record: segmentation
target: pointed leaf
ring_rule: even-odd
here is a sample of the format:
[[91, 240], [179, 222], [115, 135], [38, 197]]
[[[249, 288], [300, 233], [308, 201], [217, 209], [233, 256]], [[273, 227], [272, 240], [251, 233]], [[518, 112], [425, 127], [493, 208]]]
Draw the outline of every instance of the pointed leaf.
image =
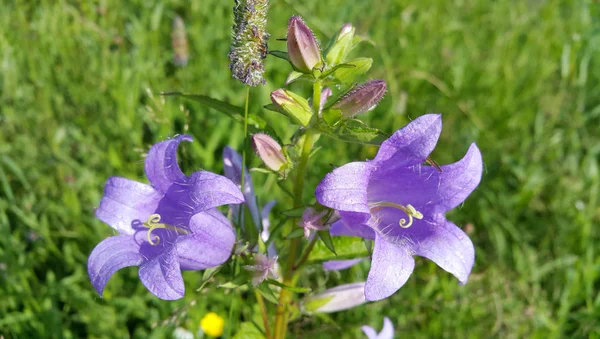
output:
[[337, 253], [336, 253], [334, 244], [333, 244], [331, 236], [328, 230], [323, 230], [325, 231], [318, 231], [318, 234], [320, 238], [328, 249], [334, 254], [337, 256]]
[[267, 284], [261, 284], [256, 287], [256, 288], [263, 297], [269, 301], [275, 304], [278, 304], [279, 302], [277, 298], [273, 292], [268, 286]]
[[314, 262], [319, 262], [332, 260], [349, 259], [369, 256], [361, 237], [336, 236], [331, 238], [337, 253], [337, 256], [332, 253], [323, 242], [317, 242], [309, 256], [309, 261]]
[[298, 238], [304, 236], [304, 229], [302, 228], [296, 228], [286, 236], [285, 237], [284, 239], [286, 240]]
[[310, 293], [312, 290], [310, 288], [306, 288], [289, 286], [272, 279], [268, 279], [266, 282], [273, 285], [278, 286], [289, 291], [297, 293]]
[[274, 50], [270, 51], [267, 53], [275, 57], [283, 59], [289, 62], [290, 62], [290, 59], [288, 53], [284, 51]]
[[342, 63], [344, 64], [339, 64], [327, 70], [320, 75], [320, 79], [324, 79], [331, 75], [337, 71], [344, 68], [355, 68], [358, 66], [357, 65], [350, 63]]
[[371, 68], [374, 59], [368, 58], [359, 58], [344, 63], [347, 65], [352, 65], [355, 67], [347, 68], [347, 67], [336, 70], [335, 75], [335, 81], [342, 83], [350, 83], [355, 82], [357, 78], [363, 75]]

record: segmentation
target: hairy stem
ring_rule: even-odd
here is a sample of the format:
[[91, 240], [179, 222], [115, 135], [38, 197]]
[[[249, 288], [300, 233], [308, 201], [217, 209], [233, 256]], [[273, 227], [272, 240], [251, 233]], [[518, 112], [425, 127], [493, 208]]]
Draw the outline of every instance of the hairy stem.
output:
[[[308, 129], [304, 137], [300, 160], [297, 166], [297, 173], [295, 179], [293, 188], [294, 202], [294, 208], [303, 206], [302, 197], [304, 189], [305, 178], [309, 157], [313, 148], [315, 139], [314, 131]], [[288, 290], [282, 289], [280, 295], [279, 303], [277, 307], [274, 334], [275, 339], [283, 339], [286, 335], [289, 316], [289, 306], [293, 299], [293, 294]], [[295, 238], [292, 241], [285, 271], [283, 276], [285, 285], [294, 286], [297, 280], [295, 276], [296, 268], [297, 253], [301, 238]], [[318, 119], [318, 115], [320, 103], [321, 85], [321, 81], [315, 81], [313, 88], [313, 110], [314, 114], [313, 119]]]

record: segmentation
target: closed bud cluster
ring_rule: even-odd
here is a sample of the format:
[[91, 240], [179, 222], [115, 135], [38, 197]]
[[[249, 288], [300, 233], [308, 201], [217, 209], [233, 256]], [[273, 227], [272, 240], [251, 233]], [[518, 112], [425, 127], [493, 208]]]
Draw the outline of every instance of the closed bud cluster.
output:
[[328, 65], [334, 65], [339, 64], [343, 62], [345, 58], [352, 48], [355, 29], [351, 24], [344, 24], [340, 30], [334, 42], [328, 50], [325, 58]]
[[344, 118], [350, 118], [362, 113], [363, 113], [373, 110], [386, 93], [386, 83], [382, 80], [373, 80], [361, 85], [347, 94], [331, 107], [340, 110]]
[[312, 31], [310, 30], [299, 16], [294, 16], [289, 19], [287, 38], [287, 48], [290, 61], [297, 70], [304, 73], [310, 73], [316, 65], [321, 62], [321, 56], [319, 47]]
[[290, 91], [283, 89], [279, 89], [271, 93], [271, 100], [280, 112], [285, 114], [303, 126], [307, 126], [311, 119], [312, 115], [311, 107], [306, 99]]
[[268, 50], [267, 42], [269, 35], [266, 31], [267, 15], [269, 4], [269, 0], [236, 0], [236, 4], [234, 7], [234, 16], [233, 37], [231, 49], [228, 55], [231, 62], [229, 66], [232, 72], [233, 77], [250, 86], [256, 86], [260, 84], [265, 84], [263, 62], [266, 57]]
[[174, 57], [173, 61], [176, 66], [182, 67], [186, 65], [189, 57], [188, 44], [185, 25], [183, 20], [180, 16], [176, 16], [173, 21], [172, 27], [171, 40], [172, 46], [174, 53]]
[[283, 153], [280, 145], [271, 137], [265, 134], [259, 133], [253, 135], [251, 140], [253, 149], [265, 164], [269, 168], [274, 171], [279, 171], [284, 168], [287, 164], [287, 160]]

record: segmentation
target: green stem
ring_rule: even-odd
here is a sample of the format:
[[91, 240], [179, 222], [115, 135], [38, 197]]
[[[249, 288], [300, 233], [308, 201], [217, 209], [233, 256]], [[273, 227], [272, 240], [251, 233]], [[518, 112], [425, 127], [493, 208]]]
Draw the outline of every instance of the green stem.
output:
[[248, 134], [248, 120], [249, 102], [249, 98], [250, 88], [248, 85], [246, 88], [245, 102], [244, 121], [244, 138], [242, 152], [242, 157], [241, 180], [241, 186], [242, 192], [244, 192], [245, 178], [246, 151], [246, 146]]
[[314, 234], [313, 238], [309, 244], [305, 249], [302, 256], [298, 262], [294, 265], [293, 269], [294, 271], [296, 270], [304, 264], [307, 260], [319, 237], [318, 234]]
[[265, 330], [266, 339], [271, 339], [271, 335], [269, 325], [267, 311], [262, 295], [257, 291], [259, 290], [255, 290], [255, 295], [259, 304]]
[[[314, 131], [309, 128], [304, 135], [304, 141], [299, 162], [297, 166], [297, 173], [294, 182], [293, 192], [294, 198], [294, 208], [303, 207], [302, 197], [304, 189], [305, 178], [309, 157], [313, 148], [315, 139]], [[274, 334], [274, 338], [279, 339], [285, 338], [287, 330], [287, 326], [289, 318], [289, 312], [288, 308], [292, 301], [294, 295], [288, 290], [282, 289], [280, 295], [279, 303], [277, 307]], [[295, 286], [296, 280], [295, 272], [298, 248], [299, 247], [301, 238], [294, 238], [292, 242], [283, 278], [283, 284], [290, 286]], [[313, 104], [314, 120], [318, 119], [318, 115], [320, 103], [320, 97], [322, 86], [320, 81], [315, 81], [313, 88]]]

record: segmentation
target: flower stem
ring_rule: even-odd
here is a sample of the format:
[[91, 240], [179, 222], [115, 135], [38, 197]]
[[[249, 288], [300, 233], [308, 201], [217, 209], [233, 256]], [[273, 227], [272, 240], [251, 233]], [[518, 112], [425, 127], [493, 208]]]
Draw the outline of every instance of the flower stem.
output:
[[246, 146], [248, 134], [248, 118], [249, 104], [249, 100], [250, 86], [246, 86], [245, 104], [244, 119], [244, 135], [242, 152], [242, 156], [241, 181], [241, 189], [244, 193], [245, 177], [246, 152]]
[[318, 239], [318, 234], [315, 234], [312, 239], [311, 241], [305, 249], [302, 256], [299, 260], [294, 266], [293, 269], [294, 271], [298, 268], [305, 263], [308, 258]]
[[271, 339], [271, 335], [269, 325], [267, 312], [263, 297], [262, 296], [258, 291], [259, 290], [255, 290], [255, 294], [260, 307], [262, 317], [265, 329], [265, 331], [266, 339]]
[[[294, 202], [294, 208], [303, 207], [302, 197], [304, 189], [305, 178], [309, 157], [313, 148], [315, 139], [315, 132], [309, 128], [304, 135], [304, 141], [299, 162], [297, 166], [297, 173], [295, 179], [293, 188]], [[279, 339], [285, 338], [287, 330], [287, 326], [289, 318], [289, 312], [288, 308], [292, 301], [293, 297], [292, 293], [286, 289], [282, 289], [280, 295], [279, 303], [277, 307], [274, 334], [274, 338]], [[296, 282], [295, 274], [297, 266], [296, 261], [301, 238], [295, 238], [292, 241], [285, 270], [283, 284], [290, 286], [294, 286]], [[313, 85], [313, 110], [314, 114], [313, 119], [318, 119], [319, 105], [320, 107], [321, 82], [317, 80]]]

